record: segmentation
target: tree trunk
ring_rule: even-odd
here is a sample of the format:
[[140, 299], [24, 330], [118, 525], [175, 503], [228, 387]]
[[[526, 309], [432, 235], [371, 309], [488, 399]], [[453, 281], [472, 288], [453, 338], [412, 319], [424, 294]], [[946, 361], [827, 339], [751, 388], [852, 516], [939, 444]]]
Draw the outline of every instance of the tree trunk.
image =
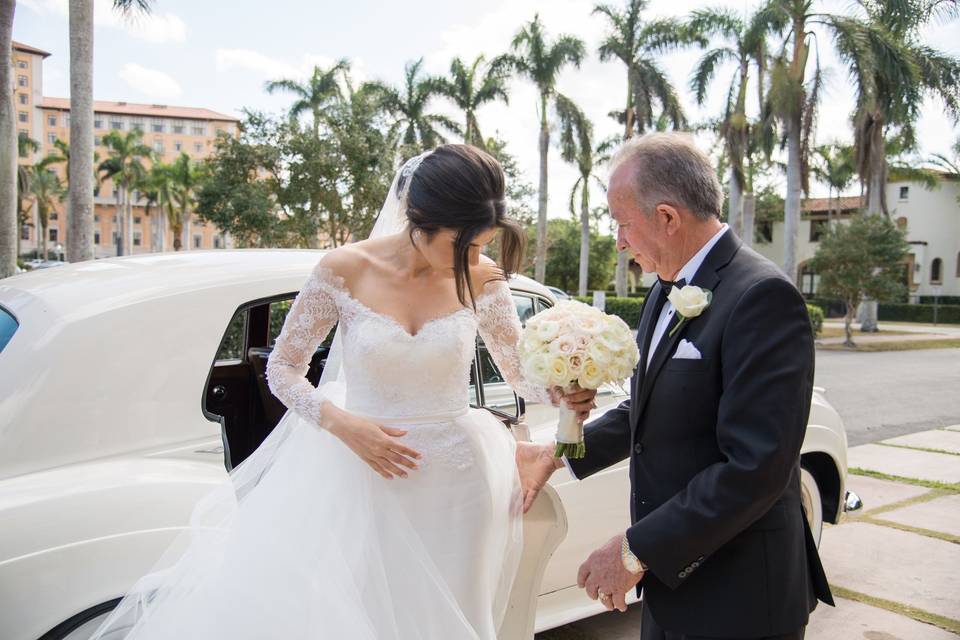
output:
[[125, 246], [124, 248], [125, 238], [124, 232], [125, 226], [125, 212], [126, 208], [125, 199], [125, 187], [121, 184], [118, 188], [117, 202], [115, 216], [117, 221], [113, 226], [117, 234], [117, 256], [125, 255]]
[[547, 118], [547, 98], [544, 94], [541, 98], [541, 127], [539, 141], [540, 165], [536, 252], [535, 257], [535, 278], [538, 282], [545, 283], [547, 235], [548, 176], [547, 169], [550, 133]]
[[0, 3], [0, 53], [2, 60], [0, 67], [0, 278], [15, 274], [17, 263], [17, 239], [19, 235], [19, 226], [17, 200], [17, 171], [18, 151], [13, 92], [12, 31], [15, 9], [15, 2], [11, 0]]
[[751, 192], [746, 192], [742, 198], [742, 223], [743, 227], [741, 237], [745, 246], [752, 247], [754, 238], [755, 200], [755, 195]]
[[67, 241], [67, 260], [73, 262], [94, 259], [93, 155], [94, 151], [93, 111], [93, 0], [70, 0], [69, 8], [70, 40], [70, 159], [68, 165], [68, 211], [69, 227]]
[[627, 284], [627, 276], [629, 269], [630, 253], [627, 251], [618, 252], [615, 274], [615, 294], [619, 297], [624, 297], [628, 295]]
[[589, 203], [589, 187], [588, 176], [583, 177], [581, 209], [581, 237], [579, 263], [579, 277], [578, 296], [587, 296], [589, 270], [590, 234]]
[[742, 206], [741, 189], [732, 166], [729, 173], [729, 204], [728, 223], [731, 229], [737, 236], [741, 236]]
[[797, 279], [797, 266], [796, 255], [799, 229], [802, 185], [801, 176], [801, 132], [799, 117], [791, 117], [787, 122], [787, 140], [788, 152], [787, 175], [787, 191], [785, 200], [784, 223], [784, 247], [783, 270], [790, 280], [796, 283]]
[[134, 254], [133, 241], [133, 219], [132, 210], [133, 206], [132, 191], [128, 189], [125, 195], [125, 243], [128, 256]]
[[182, 247], [188, 251], [192, 249], [192, 245], [191, 230], [192, 226], [189, 212], [185, 206], [181, 212], [183, 229], [183, 238]]
[[845, 339], [844, 346], [852, 348], [856, 347], [856, 346], [852, 338], [852, 324], [856, 306], [853, 302], [847, 301], [846, 308], [847, 306], [847, 312], [845, 318]]

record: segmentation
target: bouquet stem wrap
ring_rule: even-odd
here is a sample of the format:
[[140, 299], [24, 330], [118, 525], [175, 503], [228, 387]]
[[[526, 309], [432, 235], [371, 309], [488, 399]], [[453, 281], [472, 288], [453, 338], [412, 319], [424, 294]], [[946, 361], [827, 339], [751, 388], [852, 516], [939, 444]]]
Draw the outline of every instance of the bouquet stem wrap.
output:
[[[562, 401], [559, 407], [559, 419], [556, 440], [555, 457], [582, 458], [585, 454], [585, 446], [583, 436], [583, 423], [578, 420], [576, 413]], [[572, 390], [572, 384], [564, 388], [565, 393]]]

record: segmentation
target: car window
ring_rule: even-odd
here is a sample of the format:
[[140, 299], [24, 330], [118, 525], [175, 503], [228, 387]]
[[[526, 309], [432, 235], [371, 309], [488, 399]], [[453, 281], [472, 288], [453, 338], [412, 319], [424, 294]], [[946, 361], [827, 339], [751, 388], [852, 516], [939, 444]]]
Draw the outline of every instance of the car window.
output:
[[229, 360], [239, 360], [243, 359], [244, 336], [245, 332], [247, 313], [247, 309], [241, 309], [234, 315], [229, 324], [223, 340], [216, 356], [216, 361]]
[[535, 307], [533, 297], [514, 293], [513, 297], [521, 323], [521, 324], [525, 324], [528, 319], [537, 313], [537, 309]]
[[19, 326], [15, 317], [5, 309], [0, 306], [0, 353], [12, 338]]

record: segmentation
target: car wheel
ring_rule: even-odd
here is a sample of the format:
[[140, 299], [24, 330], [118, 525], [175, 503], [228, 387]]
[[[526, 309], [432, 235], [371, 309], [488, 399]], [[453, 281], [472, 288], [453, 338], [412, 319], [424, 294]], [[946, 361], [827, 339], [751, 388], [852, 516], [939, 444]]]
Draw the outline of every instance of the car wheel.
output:
[[819, 488], [815, 478], [807, 469], [801, 467], [801, 500], [808, 523], [814, 539], [819, 548], [823, 526], [823, 509], [821, 496]]

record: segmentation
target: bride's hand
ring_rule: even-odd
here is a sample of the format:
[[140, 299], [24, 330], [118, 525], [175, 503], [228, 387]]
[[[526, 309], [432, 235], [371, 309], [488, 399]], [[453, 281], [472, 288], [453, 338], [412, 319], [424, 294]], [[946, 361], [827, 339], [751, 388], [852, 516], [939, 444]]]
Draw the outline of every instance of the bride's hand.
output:
[[336, 414], [329, 419], [329, 431], [342, 441], [376, 472], [387, 479], [393, 479], [394, 474], [406, 478], [408, 474], [403, 467], [414, 470], [418, 468], [414, 460], [422, 457], [420, 453], [400, 443], [397, 438], [407, 434], [406, 430], [381, 425], [331, 406]]
[[539, 445], [527, 442], [517, 442], [516, 451], [516, 461], [520, 477], [523, 494], [523, 514], [529, 510], [538, 494], [554, 471], [563, 466], [563, 462], [553, 456], [554, 448], [548, 445]]

